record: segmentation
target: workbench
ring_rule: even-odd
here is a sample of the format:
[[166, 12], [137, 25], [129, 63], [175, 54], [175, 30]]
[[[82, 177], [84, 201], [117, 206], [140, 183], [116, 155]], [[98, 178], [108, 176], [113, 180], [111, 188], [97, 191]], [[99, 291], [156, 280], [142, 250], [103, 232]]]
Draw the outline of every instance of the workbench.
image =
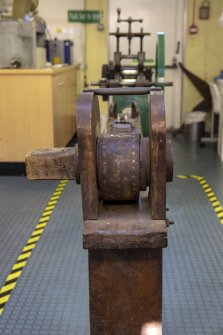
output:
[[64, 66], [41, 69], [0, 69], [0, 162], [24, 162], [27, 152], [39, 148], [66, 146], [76, 132], [76, 75], [74, 66]]

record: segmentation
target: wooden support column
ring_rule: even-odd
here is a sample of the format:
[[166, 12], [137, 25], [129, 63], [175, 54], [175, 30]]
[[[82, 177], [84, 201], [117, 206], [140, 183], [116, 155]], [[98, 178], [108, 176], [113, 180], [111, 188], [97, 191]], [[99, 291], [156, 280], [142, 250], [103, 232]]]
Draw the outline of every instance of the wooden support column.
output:
[[135, 204], [122, 206], [112, 205], [103, 205], [100, 210], [98, 220], [85, 220], [83, 242], [84, 240], [84, 248], [89, 249], [89, 284], [90, 306], [90, 335], [162, 335], [162, 248], [167, 247], [167, 228], [165, 220], [152, 220], [150, 215], [147, 197], [140, 200], [141, 205]]
[[162, 249], [128, 249], [126, 250], [89, 250], [89, 279], [90, 301], [90, 335], [97, 335], [101, 334], [106, 335], [153, 335], [151, 334], [162, 335]]

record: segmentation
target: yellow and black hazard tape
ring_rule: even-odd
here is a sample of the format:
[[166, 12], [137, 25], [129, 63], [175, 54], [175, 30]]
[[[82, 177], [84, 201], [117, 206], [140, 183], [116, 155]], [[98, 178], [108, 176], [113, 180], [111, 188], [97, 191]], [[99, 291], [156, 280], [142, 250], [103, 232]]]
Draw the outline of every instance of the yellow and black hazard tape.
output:
[[215, 194], [213, 190], [207, 182], [202, 176], [192, 175], [187, 175], [189, 176], [183, 175], [177, 175], [176, 178], [186, 179], [190, 178], [195, 179], [199, 182], [207, 196], [218, 218], [221, 224], [223, 224], [223, 207], [219, 200]]
[[7, 278], [3, 286], [0, 291], [0, 315], [2, 314], [6, 304], [8, 301], [12, 292], [16, 285], [18, 280], [21, 276], [24, 269], [30, 257], [40, 238], [43, 233], [46, 226], [61, 195], [68, 181], [63, 179], [58, 185], [40, 218], [39, 221], [31, 235], [22, 251], [12, 268], [10, 273]]

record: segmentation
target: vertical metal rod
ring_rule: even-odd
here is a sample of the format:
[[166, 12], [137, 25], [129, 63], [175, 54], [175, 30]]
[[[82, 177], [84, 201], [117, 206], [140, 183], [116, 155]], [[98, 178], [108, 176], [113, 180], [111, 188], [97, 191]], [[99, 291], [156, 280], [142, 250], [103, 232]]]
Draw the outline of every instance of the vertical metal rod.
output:
[[[118, 36], [116, 36], [117, 40], [117, 52], [119, 52], [120, 45], [119, 41], [120, 37]], [[117, 34], [119, 34], [119, 30], [120, 31], [118, 27], [117, 29]]]
[[129, 43], [128, 50], [128, 54], [131, 55], [131, 40], [132, 38], [131, 33], [132, 35], [131, 28], [131, 24], [132, 22], [130, 17], [128, 20], [129, 27], [128, 32], [128, 39]]
[[142, 35], [140, 37], [140, 52], [143, 52], [143, 29], [142, 27], [140, 32]]
[[131, 39], [129, 37], [129, 45], [128, 54], [131, 55]]

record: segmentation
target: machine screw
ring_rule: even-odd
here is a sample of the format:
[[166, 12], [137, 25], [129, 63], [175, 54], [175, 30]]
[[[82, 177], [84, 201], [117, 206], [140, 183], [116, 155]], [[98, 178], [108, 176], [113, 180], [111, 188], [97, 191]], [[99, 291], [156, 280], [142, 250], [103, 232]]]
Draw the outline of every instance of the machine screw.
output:
[[169, 225], [173, 225], [174, 223], [174, 221], [169, 221], [171, 220], [167, 219], [166, 220], [167, 227], [169, 227]]

